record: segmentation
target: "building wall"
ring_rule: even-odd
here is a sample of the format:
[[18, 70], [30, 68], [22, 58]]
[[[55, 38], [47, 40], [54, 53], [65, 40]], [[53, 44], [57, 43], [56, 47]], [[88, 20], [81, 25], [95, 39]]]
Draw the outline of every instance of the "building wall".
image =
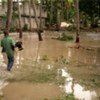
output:
[[[20, 9], [21, 15], [24, 15], [29, 16], [29, 4], [27, 1], [24, 5], [22, 4], [20, 5]], [[6, 2], [2, 8], [2, 5], [0, 5], [0, 16], [6, 15], [7, 9], [7, 4]], [[22, 26], [23, 28], [25, 24], [27, 24], [29, 29], [29, 17], [21, 17]], [[44, 29], [45, 25], [46, 11], [45, 13], [42, 9], [42, 18], [43, 16], [42, 21], [43, 23], [42, 26]], [[39, 6], [35, 5], [36, 11], [36, 16], [39, 17], [40, 15], [40, 11]], [[35, 18], [31, 18], [32, 26], [32, 28], [38, 28], [36, 27]], [[12, 23], [14, 23], [12, 25], [16, 26], [18, 29], [19, 24], [18, 26], [18, 19], [15, 20], [17, 21], [13, 21], [12, 19]], [[31, 16], [34, 17], [34, 12], [32, 6], [31, 7]], [[38, 19], [38, 23], [40, 23], [40, 18], [37, 18]], [[24, 7], [24, 12], [23, 10]], [[17, 13], [18, 13], [18, 12], [17, 11]], [[0, 21], [0, 23], [1, 23], [1, 22]]]

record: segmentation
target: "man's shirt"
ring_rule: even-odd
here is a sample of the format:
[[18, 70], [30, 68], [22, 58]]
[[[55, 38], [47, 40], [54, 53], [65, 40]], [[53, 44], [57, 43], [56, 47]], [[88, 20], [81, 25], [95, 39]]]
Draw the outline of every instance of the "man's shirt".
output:
[[15, 41], [11, 38], [13, 37], [11, 37], [8, 35], [9, 36], [5, 36], [1, 41], [1, 46], [3, 47], [4, 51], [5, 52], [6, 52], [8, 57], [12, 57], [14, 53], [14, 50], [13, 49], [15, 45]]

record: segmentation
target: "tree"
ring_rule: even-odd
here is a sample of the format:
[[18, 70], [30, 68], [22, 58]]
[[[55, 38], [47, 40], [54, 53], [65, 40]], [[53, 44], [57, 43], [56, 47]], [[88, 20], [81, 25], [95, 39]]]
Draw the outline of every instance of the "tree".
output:
[[32, 30], [32, 26], [31, 17], [31, 0], [29, 0], [29, 26], [30, 24], [29, 30], [31, 31]]
[[33, 10], [34, 14], [35, 20], [37, 26], [37, 30], [39, 41], [40, 41], [44, 40], [42, 38], [41, 32], [42, 32], [39, 28], [38, 19], [37, 18], [35, 6], [35, 2], [32, 1]]
[[49, 26], [53, 27], [51, 26], [58, 25], [59, 26], [62, 20], [63, 21], [69, 21], [70, 17], [71, 19], [74, 18], [74, 14], [73, 11], [74, 13], [73, 1], [71, 0], [44, 0], [42, 3], [44, 11], [45, 9], [47, 13], [47, 17], [46, 22], [47, 28]]
[[20, 7], [19, 3], [20, 5], [19, 0], [17, 0], [18, 10], [18, 14], [19, 26], [19, 38], [22, 38], [22, 29], [21, 18]]
[[[25, 6], [26, 0], [23, 0], [22, 2], [23, 12], [23, 16], [26, 16], [25, 15]], [[24, 26], [25, 24], [25, 17], [23, 18]]]
[[75, 8], [76, 14], [75, 12], [76, 16], [76, 41], [74, 42], [79, 43], [80, 42], [79, 38], [80, 26], [79, 13], [79, 0], [75, 0]]
[[13, 8], [13, 4], [12, 0], [7, 0], [7, 16], [6, 25], [6, 29], [8, 32], [9, 33], [11, 23], [12, 15], [12, 8], [13, 10], [12, 6]]
[[[79, 3], [80, 13], [83, 13], [86, 18], [87, 21], [90, 21], [92, 27], [96, 27], [97, 25], [97, 23], [100, 18], [100, 0], [79, 0]], [[88, 17], [87, 18], [87, 16], [88, 16]], [[83, 19], [83, 21], [84, 21], [84, 20]]]

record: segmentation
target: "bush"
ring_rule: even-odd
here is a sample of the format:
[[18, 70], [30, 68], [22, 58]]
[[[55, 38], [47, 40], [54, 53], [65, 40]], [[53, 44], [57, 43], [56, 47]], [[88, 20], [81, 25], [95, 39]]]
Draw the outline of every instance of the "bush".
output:
[[73, 25], [70, 26], [66, 29], [69, 31], [75, 31], [76, 29], [77, 28]]
[[64, 33], [63, 32], [62, 36], [57, 38], [58, 40], [65, 41], [70, 41], [74, 39], [72, 36], [68, 36]]
[[27, 31], [28, 29], [28, 24], [25, 24], [23, 28], [23, 31]]
[[11, 27], [10, 30], [10, 32], [15, 32], [15, 28], [13, 27]]

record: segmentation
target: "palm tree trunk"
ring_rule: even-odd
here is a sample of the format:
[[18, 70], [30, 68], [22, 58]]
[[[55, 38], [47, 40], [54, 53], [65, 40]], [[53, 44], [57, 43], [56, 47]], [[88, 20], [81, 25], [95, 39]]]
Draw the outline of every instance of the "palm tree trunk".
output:
[[[25, 1], [22, 1], [23, 9], [23, 15], [25, 15]], [[23, 24], [24, 27], [25, 24], [25, 17], [23, 17], [24, 26]]]
[[33, 9], [35, 20], [37, 27], [38, 32], [37, 30], [39, 41], [40, 41], [44, 40], [42, 39], [41, 30], [39, 28], [38, 20], [36, 15], [36, 11], [34, 2], [32, 0]]
[[22, 38], [22, 29], [21, 20], [21, 16], [20, 9], [19, 0], [17, 0], [18, 6], [18, 13], [19, 25], [19, 38]]
[[79, 0], [75, 0], [75, 5], [76, 17], [76, 41], [74, 42], [79, 43], [80, 41], [79, 36], [80, 30], [80, 26], [79, 13]]
[[60, 18], [60, 22], [62, 22], [64, 18], [64, 17], [63, 14], [64, 16], [63, 11], [64, 9], [63, 0], [61, 0], [61, 7]]
[[70, 5], [68, 0], [66, 1], [67, 5], [66, 3], [67, 11], [67, 22], [69, 19], [69, 13]]
[[52, 24], [52, 17], [53, 13], [52, 15], [53, 11], [53, 4], [52, 0], [50, 2], [51, 7], [50, 8], [50, 23], [49, 27], [51, 28]]
[[39, 3], [40, 11], [40, 16], [39, 14], [40, 22], [39, 28], [41, 31], [42, 25], [42, 5], [43, 4]]
[[35, 4], [34, 4], [33, 0], [32, 1], [33, 11], [36, 24], [37, 28], [39, 27], [38, 22], [38, 20], [36, 14]]
[[6, 25], [6, 29], [8, 32], [9, 33], [11, 23], [12, 15], [12, 10], [13, 4], [12, 0], [7, 0], [7, 16]]
[[29, 0], [29, 21], [30, 27], [29, 25], [29, 30], [32, 31], [32, 27], [31, 14], [31, 0]]

